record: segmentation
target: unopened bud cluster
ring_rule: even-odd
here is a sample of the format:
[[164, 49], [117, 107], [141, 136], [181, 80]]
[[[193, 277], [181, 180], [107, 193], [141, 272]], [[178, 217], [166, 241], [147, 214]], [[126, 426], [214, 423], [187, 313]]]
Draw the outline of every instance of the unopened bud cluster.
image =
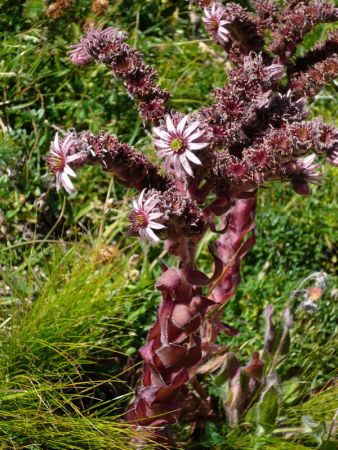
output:
[[86, 36], [82, 38], [79, 44], [73, 45], [70, 54], [72, 62], [80, 66], [86, 65], [94, 61], [106, 64], [113, 72], [115, 76], [121, 79], [129, 94], [133, 98], [138, 101], [138, 105], [142, 118], [146, 121], [156, 123], [163, 117], [167, 110], [166, 104], [170, 97], [169, 93], [156, 85], [156, 72], [149, 66], [144, 63], [142, 58], [142, 54], [125, 43], [127, 34], [115, 28], [109, 28], [102, 30], [92, 28], [87, 32]]

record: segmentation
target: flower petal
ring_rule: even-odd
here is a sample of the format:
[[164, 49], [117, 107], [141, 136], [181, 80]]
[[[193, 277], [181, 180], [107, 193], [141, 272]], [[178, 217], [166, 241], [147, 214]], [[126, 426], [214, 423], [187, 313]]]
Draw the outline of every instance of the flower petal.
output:
[[188, 146], [189, 150], [196, 150], [194, 151], [202, 149], [208, 146], [210, 144], [205, 142], [201, 142], [199, 143], [190, 143]]
[[168, 140], [170, 139], [170, 135], [165, 131], [161, 128], [160, 127], [156, 127], [152, 129], [154, 135], [155, 134], [158, 138]]
[[148, 216], [148, 217], [150, 221], [157, 219], [163, 216], [164, 215], [160, 212], [156, 213], [150, 213]]
[[79, 153], [76, 153], [72, 155], [67, 156], [66, 159], [66, 163], [72, 162], [77, 160], [81, 158], [82, 157], [81, 153], [77, 152]]
[[204, 134], [204, 132], [202, 131], [198, 131], [194, 133], [186, 138], [187, 142], [189, 143], [201, 138]]
[[316, 157], [316, 153], [315, 155], [314, 153], [307, 156], [308, 157], [303, 158], [302, 163], [304, 167], [306, 167], [312, 164], [314, 161]]
[[64, 187], [68, 194], [72, 194], [74, 191], [75, 190], [73, 185], [68, 175], [64, 172], [61, 175], [61, 182], [63, 186]]
[[167, 114], [165, 121], [166, 119], [166, 124], [168, 131], [172, 133], [176, 133], [176, 129], [170, 116], [168, 115]]
[[54, 148], [58, 151], [60, 151], [59, 140], [58, 131], [55, 135], [53, 144]]
[[195, 154], [188, 150], [185, 153], [185, 154], [187, 158], [188, 159], [195, 164], [200, 165], [202, 165], [201, 161], [195, 156], [197, 155], [193, 155]]
[[162, 224], [161, 224], [154, 222], [150, 221], [148, 224], [150, 228], [151, 227], [153, 229], [163, 229], [167, 227], [165, 226]]
[[73, 135], [72, 134], [68, 134], [64, 140], [62, 144], [62, 150], [65, 155], [68, 155], [69, 151], [74, 143]]
[[187, 173], [192, 177], [193, 177], [193, 172], [190, 165], [187, 160], [184, 154], [183, 154], [181, 155], [180, 156], [180, 161], [182, 166]]
[[187, 127], [183, 134], [184, 137], [186, 138], [197, 129], [200, 124], [200, 122], [196, 121], [194, 121]]
[[61, 173], [57, 173], [56, 176], [56, 189], [58, 193], [61, 187]]
[[157, 156], [160, 158], [165, 158], [167, 156], [172, 154], [172, 151], [169, 149], [165, 149], [161, 150], [157, 152]]
[[158, 201], [154, 196], [150, 196], [144, 203], [144, 207], [147, 208], [151, 205], [151, 206], [155, 206], [158, 202]]
[[153, 242], [158, 243], [160, 240], [152, 230], [151, 228], [147, 227], [145, 230], [145, 234], [148, 238], [149, 240]]
[[188, 116], [184, 116], [180, 121], [177, 126], [177, 132], [180, 134], [182, 134], [185, 126], [187, 122], [188, 118]]
[[168, 142], [170, 141], [158, 140], [154, 140], [154, 143], [155, 147], [164, 148], [170, 148]]
[[163, 164], [163, 168], [168, 172], [170, 172], [172, 168], [173, 160], [174, 159], [170, 156], [167, 156]]
[[70, 166], [66, 164], [64, 168], [64, 172], [70, 176], [75, 177], [76, 177], [76, 174]]
[[146, 234], [146, 230], [147, 229], [143, 228], [139, 230], [139, 234], [142, 240], [144, 240], [148, 239], [148, 236]]
[[137, 201], [137, 204], [139, 209], [143, 209], [143, 202], [144, 194], [146, 189], [143, 189], [141, 192], [141, 193]]
[[182, 173], [181, 164], [181, 163], [180, 159], [178, 155], [174, 155], [173, 160], [174, 169], [177, 176], [178, 177], [180, 177]]

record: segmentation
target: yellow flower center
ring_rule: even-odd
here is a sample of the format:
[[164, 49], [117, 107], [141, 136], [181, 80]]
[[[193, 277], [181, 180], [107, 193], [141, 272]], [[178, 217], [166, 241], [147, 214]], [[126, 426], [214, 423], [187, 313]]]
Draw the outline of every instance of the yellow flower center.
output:
[[143, 212], [139, 211], [134, 213], [133, 221], [136, 226], [141, 228], [145, 228], [148, 224], [148, 222], [147, 215]]
[[178, 138], [173, 138], [170, 145], [173, 152], [177, 153], [181, 151], [183, 149], [184, 145], [184, 141], [182, 139]]
[[55, 173], [63, 171], [66, 163], [66, 159], [64, 155], [60, 153], [54, 153], [48, 157], [48, 164], [51, 171]]
[[212, 19], [212, 22], [210, 24], [210, 30], [216, 32], [218, 31], [219, 25], [218, 21], [216, 19]]

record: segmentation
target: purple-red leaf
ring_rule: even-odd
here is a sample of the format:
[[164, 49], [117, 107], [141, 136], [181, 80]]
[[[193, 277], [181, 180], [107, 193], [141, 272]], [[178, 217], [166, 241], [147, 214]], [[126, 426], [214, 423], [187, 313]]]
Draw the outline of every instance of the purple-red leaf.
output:
[[214, 272], [211, 278], [210, 278], [202, 272], [195, 269], [191, 269], [187, 274], [187, 279], [190, 284], [198, 286], [207, 286], [213, 283], [219, 278], [222, 273], [223, 267], [223, 263], [221, 259], [216, 255], [209, 246], [209, 250], [214, 258]]

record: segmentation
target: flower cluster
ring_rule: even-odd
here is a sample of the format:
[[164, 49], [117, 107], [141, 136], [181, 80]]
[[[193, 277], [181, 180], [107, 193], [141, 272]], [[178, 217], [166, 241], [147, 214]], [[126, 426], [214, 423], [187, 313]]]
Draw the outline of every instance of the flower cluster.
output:
[[296, 74], [292, 77], [290, 85], [291, 88], [300, 95], [306, 94], [309, 97], [314, 97], [318, 93], [320, 89], [331, 81], [331, 80], [335, 78], [338, 71], [338, 59], [337, 55], [330, 58], [327, 58], [323, 61], [317, 63], [312, 66], [306, 71], [300, 74]]
[[275, 29], [278, 23], [279, 9], [278, 5], [275, 1], [267, 0], [253, 0], [253, 3], [260, 20], [264, 28]]
[[300, 2], [291, 3], [284, 13], [280, 17], [279, 25], [276, 28], [273, 35], [273, 41], [271, 46], [271, 50], [282, 59], [289, 58], [294, 54], [297, 44], [302, 41], [303, 37], [316, 25], [320, 23], [334, 22], [338, 20], [338, 11], [330, 1], [320, 0], [322, 1]]
[[338, 71], [338, 30], [329, 33], [327, 40], [318, 44], [304, 56], [296, 58], [294, 62], [289, 66], [288, 71], [290, 76], [291, 88], [296, 91], [301, 95], [305, 94], [310, 97], [314, 97], [321, 88], [331, 80], [335, 78]]
[[[203, 22], [209, 34], [227, 54], [234, 67], [230, 70], [227, 85], [215, 90], [211, 104], [187, 115], [168, 107], [169, 93], [157, 86], [155, 71], [143, 62], [141, 54], [126, 43], [126, 34], [114, 28], [91, 29], [70, 52], [71, 61], [80, 66], [96, 61], [105, 63], [121, 81], [136, 102], [145, 125], [151, 124], [154, 154], [152, 159], [107, 133], [69, 132], [62, 139], [56, 134], [48, 160], [49, 170], [56, 175], [57, 189], [62, 185], [69, 193], [74, 190], [70, 179], [81, 166], [97, 164], [105, 171], [112, 173], [122, 184], [139, 191], [139, 196], [132, 204], [129, 233], [156, 244], [163, 239], [167, 251], [179, 259], [179, 269], [165, 268], [156, 285], [164, 297], [154, 325], [150, 331], [147, 342], [140, 351], [144, 364], [142, 384], [128, 410], [128, 418], [140, 426], [158, 427], [160, 432], [168, 424], [177, 421], [183, 409], [184, 387], [196, 374], [200, 363], [214, 351], [217, 334], [222, 332], [235, 333], [232, 328], [221, 323], [221, 305], [227, 302], [235, 293], [240, 280], [240, 262], [255, 243], [254, 233], [257, 192], [264, 183], [276, 180], [287, 183], [300, 195], [309, 195], [311, 184], [318, 184], [322, 177], [316, 157], [325, 157], [329, 164], [338, 166], [338, 129], [317, 119], [308, 121], [307, 96], [311, 98], [325, 84], [338, 75], [337, 32], [331, 33], [327, 40], [300, 58], [292, 57], [304, 36], [316, 23], [337, 20], [338, 10], [328, 1], [315, 0], [306, 2], [286, 1], [283, 6], [267, 0], [256, 0], [257, 15], [233, 3], [222, 4], [211, 0], [197, 0], [197, 4], [202, 7]], [[238, 386], [254, 395], [263, 361], [255, 354], [251, 362], [243, 369], [237, 361], [229, 382], [230, 390], [237, 399], [242, 398]], [[214, 261], [214, 269], [211, 275], [198, 270], [197, 248], [208, 229], [219, 235], [210, 252]], [[241, 407], [227, 406], [230, 423], [236, 422], [245, 404], [245, 398]], [[268, 30], [272, 39], [266, 40]]]
[[91, 28], [81, 40], [79, 44], [73, 45], [70, 54], [71, 59], [73, 63], [82, 66], [90, 63], [94, 60], [105, 64], [112, 70], [116, 77], [122, 80], [124, 85], [128, 91], [130, 96], [138, 101], [138, 106], [142, 117], [145, 122], [150, 122], [155, 124], [166, 114], [167, 110], [166, 104], [170, 98], [170, 94], [166, 91], [160, 88], [156, 83], [156, 73], [151, 67], [143, 62], [142, 54], [125, 43], [128, 34], [114, 28], [109, 28], [102, 30]]
[[208, 7], [204, 8], [204, 14], [203, 21], [207, 30], [217, 43], [223, 46], [232, 60], [237, 63], [242, 61], [244, 56], [253, 51], [257, 52], [262, 51], [264, 43], [261, 24], [254, 15], [243, 9], [240, 5], [233, 3], [228, 4], [224, 6], [218, 2], [209, 2]]

